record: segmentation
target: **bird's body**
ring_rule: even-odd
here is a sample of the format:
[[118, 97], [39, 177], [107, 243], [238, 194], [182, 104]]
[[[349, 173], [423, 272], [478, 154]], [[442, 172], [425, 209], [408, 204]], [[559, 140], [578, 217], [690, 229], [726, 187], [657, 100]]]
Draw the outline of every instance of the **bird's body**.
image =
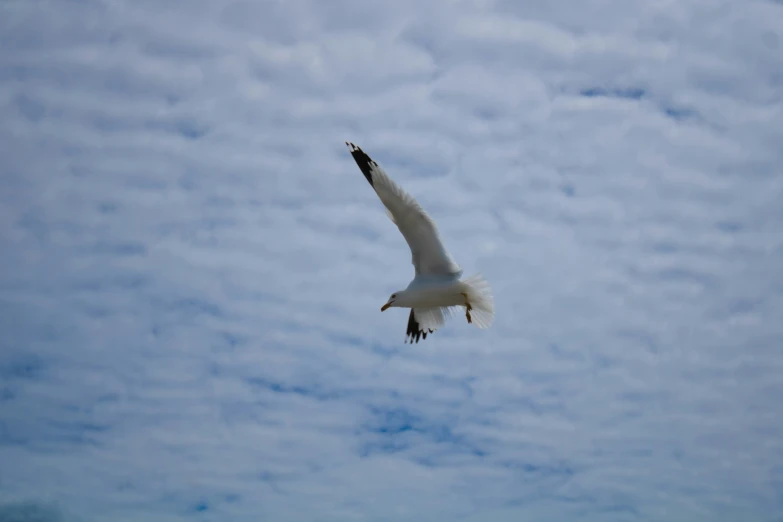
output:
[[467, 321], [481, 328], [489, 328], [494, 318], [494, 305], [490, 287], [480, 274], [462, 280], [462, 270], [446, 250], [441, 241], [436, 225], [415, 199], [393, 182], [381, 167], [356, 145], [346, 142], [358, 166], [383, 203], [391, 220], [396, 224], [410, 247], [416, 275], [406, 289], [395, 292], [381, 310], [391, 307], [411, 308], [406, 335], [413, 342], [425, 337], [443, 325], [456, 307], [464, 307]]
[[460, 284], [459, 276], [455, 275], [441, 278], [433, 277], [415, 277], [406, 288], [404, 293], [405, 299], [403, 300], [398, 293], [395, 302], [396, 306], [410, 307], [457, 306], [464, 304], [464, 299], [461, 294], [466, 290]]

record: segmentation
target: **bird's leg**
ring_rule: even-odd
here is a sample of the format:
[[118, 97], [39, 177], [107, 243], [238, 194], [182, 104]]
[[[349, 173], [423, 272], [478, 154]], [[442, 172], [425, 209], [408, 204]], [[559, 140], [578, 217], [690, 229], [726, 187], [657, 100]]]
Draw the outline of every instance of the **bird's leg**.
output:
[[465, 299], [466, 315], [467, 321], [470, 325], [472, 322], [471, 314], [470, 313], [472, 309], [472, 307], [468, 301], [468, 297], [467, 293], [462, 293]]

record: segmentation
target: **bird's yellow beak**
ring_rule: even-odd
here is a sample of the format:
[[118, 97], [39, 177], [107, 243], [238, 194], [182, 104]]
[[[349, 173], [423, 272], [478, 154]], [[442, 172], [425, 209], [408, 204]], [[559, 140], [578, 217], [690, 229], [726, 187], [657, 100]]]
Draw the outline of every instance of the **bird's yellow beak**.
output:
[[391, 302], [389, 302], [387, 303], [381, 307], [381, 310], [382, 312], [389, 308], [391, 306]]

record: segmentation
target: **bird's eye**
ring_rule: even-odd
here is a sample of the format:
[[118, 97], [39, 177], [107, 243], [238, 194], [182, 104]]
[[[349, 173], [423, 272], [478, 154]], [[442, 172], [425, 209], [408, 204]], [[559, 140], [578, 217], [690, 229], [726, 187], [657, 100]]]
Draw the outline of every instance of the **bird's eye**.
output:
[[391, 298], [396, 298], [396, 294], [392, 294]]

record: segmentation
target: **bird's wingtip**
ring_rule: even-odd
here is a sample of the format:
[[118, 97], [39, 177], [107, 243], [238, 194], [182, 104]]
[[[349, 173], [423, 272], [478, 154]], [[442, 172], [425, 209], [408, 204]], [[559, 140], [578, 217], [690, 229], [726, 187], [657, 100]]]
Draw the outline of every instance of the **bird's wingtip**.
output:
[[371, 186], [374, 186], [372, 169], [379, 169], [378, 164], [367, 155], [362, 149], [351, 142], [345, 141], [354, 159], [367, 180]]

